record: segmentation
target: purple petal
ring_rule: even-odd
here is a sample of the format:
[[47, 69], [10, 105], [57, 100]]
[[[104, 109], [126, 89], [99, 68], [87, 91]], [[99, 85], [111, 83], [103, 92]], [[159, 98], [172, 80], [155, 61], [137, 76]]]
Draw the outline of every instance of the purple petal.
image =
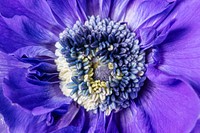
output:
[[[16, 103], [25, 108], [32, 111], [35, 115], [46, 113], [51, 111], [61, 106], [61, 105], [70, 103], [71, 100], [66, 98], [61, 92], [58, 84], [41, 84], [35, 85], [30, 83], [26, 81], [27, 70], [25, 69], [14, 69], [9, 72], [8, 78], [4, 80], [3, 88], [4, 90], [4, 94], [14, 103]], [[15, 76], [12, 75], [15, 74]]]
[[146, 45], [153, 41], [156, 37], [158, 33], [157, 32], [155, 28], [151, 27], [146, 27], [148, 28], [144, 28], [140, 29], [141, 42], [140, 45], [144, 46], [142, 45]]
[[142, 133], [151, 132], [156, 132], [161, 133], [159, 132], [165, 133], [190, 132], [194, 126], [197, 120], [200, 113], [200, 102], [198, 97], [192, 88], [187, 84], [185, 82], [173, 77], [168, 76], [155, 69], [149, 68], [148, 69], [147, 75], [149, 79], [145, 86], [140, 94], [138, 99], [131, 103], [131, 107], [123, 110], [116, 114], [116, 118], [117, 126], [120, 132]]
[[200, 120], [197, 121], [195, 126], [191, 132], [192, 133], [199, 133], [200, 129]]
[[148, 0], [144, 1], [136, 0], [131, 2], [130, 1], [129, 7], [127, 10], [126, 16], [124, 20], [128, 22], [132, 29], [134, 29], [134, 30], [143, 25], [150, 26], [155, 25], [159, 25], [167, 16], [170, 12], [174, 6], [174, 4], [172, 1], [171, 3], [164, 0]]
[[[185, 1], [180, 4], [176, 11], [174, 11], [176, 15], [176, 21], [173, 26], [172, 25], [171, 31], [163, 44], [158, 47], [157, 52], [157, 56], [154, 57], [163, 60], [160, 60], [159, 69], [168, 73], [172, 75], [175, 75], [180, 76], [185, 79], [193, 86], [196, 91], [200, 94], [200, 87], [199, 89], [200, 83], [200, 68], [199, 64], [200, 60], [199, 52], [200, 48], [199, 41], [200, 31], [196, 29], [200, 26], [200, 17], [199, 19], [200, 11], [199, 13], [200, 2], [193, 0], [195, 1]], [[187, 13], [183, 13], [187, 7]], [[174, 15], [173, 13], [171, 17], [175, 16]]]
[[3, 117], [0, 113], [0, 131], [3, 133], [10, 133], [8, 131], [8, 127], [5, 122]]
[[107, 18], [108, 17], [111, 10], [111, 0], [100, 0], [100, 9], [99, 14], [101, 18]]
[[4, 20], [3, 20], [1, 16], [0, 17], [0, 35], [1, 33], [0, 40], [0, 49], [1, 51], [9, 53], [14, 51], [18, 49], [19, 48], [30, 45], [37, 45], [24, 38], [20, 35], [8, 27]]
[[[96, 114], [95, 115], [92, 111], [90, 112], [85, 112], [85, 122], [84, 127], [82, 131], [83, 132], [87, 133], [88, 132], [92, 132], [90, 133], [96, 132], [100, 133], [104, 133], [108, 132], [106, 130], [108, 129], [106, 129], [107, 127], [105, 126], [109, 124], [105, 122], [107, 121], [105, 114], [101, 112], [99, 112]], [[108, 117], [108, 121], [109, 123], [109, 119]], [[110, 131], [110, 129], [107, 130]]]
[[47, 0], [48, 3], [50, 7], [53, 11], [59, 18], [67, 27], [72, 27], [75, 23], [77, 20], [84, 21], [86, 19], [84, 15], [85, 14], [82, 14], [81, 10], [79, 10], [77, 2], [74, 0], [70, 1], [60, 0], [53, 1], [55, 0]]
[[140, 102], [136, 105], [138, 106], [144, 110], [147, 119], [148, 117], [151, 128], [154, 132], [190, 132], [194, 126], [197, 120], [200, 113], [200, 103], [199, 99], [197, 95], [194, 91], [193, 88], [183, 81], [175, 77], [171, 77], [164, 74], [160, 71], [153, 68], [148, 68], [147, 71], [147, 76], [150, 80], [144, 89], [145, 89], [141, 95], [140, 99], [141, 103]]
[[149, 123], [149, 119], [145, 117], [144, 111], [137, 107], [136, 107], [135, 103], [132, 103], [131, 108], [128, 108], [121, 111], [117, 114], [116, 113], [116, 118], [117, 126], [119, 130], [119, 132], [125, 132], [130, 133], [128, 132], [135, 133], [141, 133], [152, 132], [150, 128], [151, 128], [148, 123]]
[[[17, 55], [20, 59], [20, 55], [21, 53], [23, 57], [23, 52], [28, 51], [29, 51], [29, 53], [25, 55], [30, 57], [49, 56], [53, 56], [52, 52], [49, 52], [48, 50], [41, 47], [36, 47], [37, 49], [34, 53], [33, 51], [35, 47], [29, 47], [29, 49], [25, 47], [24, 51], [20, 49], [20, 50], [14, 53], [15, 56], [13, 56], [0, 52], [0, 61], [1, 59], [0, 68], [0, 90], [1, 88], [0, 95], [0, 101], [1, 105], [0, 108], [0, 112], [4, 117], [4, 119], [9, 127], [11, 133], [12, 132], [31, 132], [29, 133], [36, 132], [46, 132], [47, 128], [46, 123], [46, 115], [42, 116], [33, 117], [32, 114], [23, 110], [15, 104], [11, 104], [9, 100], [3, 96], [2, 91], [2, 80], [5, 78], [14, 77], [18, 85], [18, 82], [22, 77], [18, 78], [18, 74], [22, 74], [18, 70], [22, 68], [26, 68], [30, 67], [30, 64], [25, 63], [21, 62], [14, 57], [17, 57]], [[34, 107], [34, 104], [32, 100], [29, 104], [31, 105], [32, 103]], [[29, 91], [32, 89], [35, 89], [30, 86]], [[15, 76], [12, 75], [14, 74], [18, 73], [15, 78]], [[41, 98], [40, 96], [36, 99]], [[44, 99], [39, 99], [42, 100], [46, 100]], [[39, 109], [39, 111], [43, 111], [41, 110]], [[27, 82], [26, 80], [23, 81]], [[16, 94], [16, 92], [13, 93]], [[28, 102], [30, 102], [30, 101], [26, 101]], [[12, 74], [11, 76], [10, 73]], [[13, 88], [16, 89], [18, 88]]]
[[[63, 133], [68, 132], [66, 133], [71, 132], [72, 132], [72, 131], [76, 133], [78, 133], [83, 132], [83, 128], [85, 123], [85, 114], [86, 114], [84, 109], [79, 106], [75, 103], [74, 102], [68, 106], [67, 112], [65, 112], [65, 114], [61, 116], [61, 117], [58, 121], [54, 126], [54, 129], [55, 133], [59, 132]], [[54, 118], [55, 120], [58, 119], [58, 116]], [[52, 114], [56, 111], [57, 113], [58, 115], [58, 111], [55, 110]], [[62, 109], [66, 110], [66, 106], [65, 108]]]
[[112, 113], [109, 118], [108, 123], [107, 130], [106, 128], [106, 133], [119, 133], [118, 126], [117, 128], [116, 122], [115, 115], [116, 114]]
[[45, 63], [47, 62], [42, 62], [34, 66], [29, 67], [28, 70], [27, 80], [32, 83], [35, 84], [41, 84], [41, 83], [45, 84], [49, 84], [58, 83], [60, 82], [59, 77], [59, 73], [57, 72], [57, 68], [55, 64]]
[[15, 69], [13, 68], [18, 68], [29, 67], [30, 65], [23, 63], [19, 61], [15, 58], [12, 56], [6, 54], [0, 51], [0, 86], [2, 86], [2, 82], [4, 78], [5, 77], [6, 77], [10, 70]]
[[78, 132], [82, 133], [81, 132], [85, 123], [85, 109], [83, 108], [81, 108], [74, 119], [73, 120], [70, 125], [71, 126], [76, 127], [77, 132]]
[[16, 16], [10, 19], [9, 18], [1, 17], [0, 15], [0, 35], [1, 33], [0, 40], [0, 50], [8, 53], [12, 52], [20, 48], [27, 46], [33, 46], [42, 45], [49, 48], [50, 49], [55, 49], [54, 44], [57, 39], [57, 37], [50, 32], [51, 31], [46, 30], [39, 25], [33, 21], [31, 21], [26, 17], [22, 17]]
[[57, 68], [54, 62], [55, 57], [56, 58], [54, 53], [51, 51], [43, 47], [39, 46], [28, 46], [19, 49], [13, 53], [10, 55], [12, 55], [21, 61], [32, 64], [34, 66], [30, 66], [28, 69], [27, 75], [26, 77], [29, 82], [37, 85], [37, 84], [41, 85], [42, 84], [46, 84], [59, 83], [58, 75]]
[[[102, 2], [98, 0], [78, 0], [79, 6], [81, 6], [87, 16], [91, 16], [94, 15], [95, 16], [100, 15], [100, 5], [102, 5], [102, 3], [106, 3], [102, 1]], [[110, 1], [107, 2], [110, 3]]]
[[85, 115], [86, 119], [85, 120], [85, 124], [83, 130], [83, 132], [92, 132], [90, 133], [95, 132], [96, 126], [98, 122], [98, 115], [93, 113], [94, 112], [89, 112], [87, 113], [86, 111]]
[[111, 11], [111, 7], [112, 1], [110, 0], [78, 0], [78, 4], [80, 9], [82, 9], [86, 16], [93, 16], [91, 15], [98, 16], [98, 14], [101, 18], [105, 18], [109, 17], [109, 15]]
[[46, 124], [46, 116], [37, 116], [35, 117], [28, 113], [27, 113], [19, 108], [15, 109], [16, 108], [10, 108], [8, 109], [7, 110], [7, 114], [9, 114], [10, 115], [6, 115], [4, 112], [4, 117], [6, 122], [9, 127], [9, 131], [12, 132], [27, 132], [31, 133], [40, 132], [45, 132], [49, 129], [48, 128]]
[[13, 1], [11, 0], [1, 0], [0, 3], [0, 11], [3, 16], [8, 17], [12, 17], [16, 15], [23, 15], [29, 18], [35, 22], [39, 23], [41, 25], [45, 28], [57, 34], [63, 30], [63, 27], [60, 26], [55, 19], [46, 1], [40, 0], [34, 0], [30, 1], [18, 0]]
[[73, 120], [74, 120], [80, 109], [79, 105], [77, 108], [77, 104], [73, 102], [70, 106], [66, 114], [63, 115], [62, 118], [61, 118], [56, 126], [57, 126], [57, 129], [61, 129], [70, 125], [70, 122], [71, 124]]
[[47, 30], [37, 23], [28, 18], [29, 17], [23, 16], [15, 16], [11, 18], [8, 18], [2, 17], [9, 28], [18, 34], [19, 34], [24, 38], [28, 40], [30, 40], [30, 42], [37, 43], [41, 44], [39, 45], [50, 44], [54, 44], [58, 39], [58, 37], [51, 32], [52, 31]]
[[[4, 122], [5, 121], [10, 132], [20, 132], [22, 133], [27, 132], [31, 133], [38, 132], [44, 132], [48, 130], [48, 128], [46, 122], [46, 115], [36, 116], [34, 116], [30, 113], [25, 111], [18, 106], [10, 103], [10, 101], [5, 97], [4, 96], [2, 92], [2, 88], [0, 86], [0, 101], [1, 105], [0, 108], [0, 112], [4, 118]], [[2, 133], [2, 130], [1, 131]]]
[[51, 51], [41, 46], [26, 46], [28, 47], [24, 47], [17, 50], [13, 53], [11, 54], [14, 56], [19, 59], [22, 58], [31, 58], [29, 59], [34, 58], [42, 58], [42, 56], [44, 60], [46, 58], [44, 57], [52, 58], [50, 59], [54, 59], [56, 58], [55, 54]]
[[140, 33], [139, 34], [141, 42], [140, 43], [141, 48], [144, 50], [154, 47], [155, 47], [163, 42], [164, 42], [168, 35], [170, 31], [171, 26], [175, 23], [175, 21], [173, 18], [168, 24], [161, 28], [156, 29], [155, 27], [147, 27], [139, 29]]
[[123, 21], [126, 14], [126, 12], [129, 2], [132, 2], [129, 0], [116, 0], [112, 1], [112, 2], [110, 14], [110, 16], [113, 20], [118, 21]]
[[99, 115], [98, 118], [98, 123], [97, 121], [95, 132], [101, 133], [105, 133], [106, 127], [105, 128], [106, 124], [106, 117], [104, 113], [103, 112], [99, 112], [98, 115]]

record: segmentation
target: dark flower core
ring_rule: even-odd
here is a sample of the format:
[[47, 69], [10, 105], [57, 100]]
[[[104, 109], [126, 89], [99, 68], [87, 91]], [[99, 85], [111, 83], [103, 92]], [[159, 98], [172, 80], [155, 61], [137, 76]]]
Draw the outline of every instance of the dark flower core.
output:
[[83, 106], [87, 111], [91, 110], [96, 111], [105, 111], [108, 116], [111, 111], [117, 112], [120, 109], [129, 107], [130, 101], [131, 100], [136, 98], [138, 93], [146, 78], [145, 75], [145, 53], [140, 51], [139, 42], [135, 37], [135, 33], [130, 31], [127, 27], [126, 23], [115, 22], [109, 19], [99, 19], [101, 18], [92, 16], [83, 24], [78, 21], [74, 24], [73, 28], [67, 28], [64, 32], [60, 34], [60, 41], [56, 43], [57, 50], [55, 54], [59, 57], [55, 60], [59, 73], [59, 78], [61, 79], [60, 88], [65, 95], [70, 97], [79, 104]]

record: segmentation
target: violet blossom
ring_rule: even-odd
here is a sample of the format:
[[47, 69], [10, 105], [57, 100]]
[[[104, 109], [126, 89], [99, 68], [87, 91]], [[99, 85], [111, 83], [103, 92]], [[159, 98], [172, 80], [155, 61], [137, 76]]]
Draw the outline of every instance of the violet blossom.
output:
[[200, 43], [199, 39], [200, 33], [198, 29], [200, 26], [200, 3], [196, 0], [174, 0], [170, 1], [164, 0], [25, 0], [0, 0], [0, 112], [1, 124], [0, 129], [2, 132], [21, 133], [30, 133], [34, 132], [43, 133], [152, 133], [181, 133], [198, 132], [199, 128], [200, 103], [199, 96], [200, 92], [199, 88], [200, 84], [200, 56], [199, 58]]

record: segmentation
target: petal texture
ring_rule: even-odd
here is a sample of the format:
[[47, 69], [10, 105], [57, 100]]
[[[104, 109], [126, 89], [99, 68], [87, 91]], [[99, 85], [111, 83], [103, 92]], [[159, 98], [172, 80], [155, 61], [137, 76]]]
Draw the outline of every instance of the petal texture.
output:
[[191, 132], [192, 133], [198, 133], [200, 130], [200, 120], [197, 121], [195, 126]]
[[[16, 105], [11, 104], [9, 100], [5, 97], [4, 96], [2, 92], [2, 88], [0, 86], [0, 100], [1, 104], [0, 109], [0, 113], [2, 114], [10, 132], [12, 133], [16, 133], [20, 132], [21, 133], [25, 133], [30, 132], [28, 133], [41, 132], [45, 132], [47, 131], [46, 116], [47, 115], [37, 116], [33, 116], [32, 114], [25, 111], [23, 109]], [[2, 133], [2, 130], [1, 131]]]
[[[152, 130], [156, 132], [160, 132], [185, 133], [190, 132], [194, 126], [197, 120], [200, 113], [200, 103], [199, 99], [194, 91], [192, 87], [191, 87], [186, 83], [180, 79], [178, 79], [175, 77], [170, 77], [153, 68], [149, 68], [147, 74], [150, 81], [147, 85], [148, 85], [141, 97], [141, 105], [145, 112], [147, 117], [149, 117], [149, 122], [151, 123], [152, 129]], [[172, 125], [176, 125], [175, 127]]]
[[157, 24], [155, 25], [160, 25], [157, 23], [159, 23], [164, 20], [173, 8], [175, 4], [175, 2], [169, 2], [165, 0], [147, 0], [143, 1], [139, 0], [131, 1], [128, 7], [126, 15], [124, 20], [127, 21], [130, 26], [133, 30], [137, 30], [136, 29], [145, 25], [151, 26]]
[[40, 0], [30, 0], [32, 1], [18, 0], [14, 1], [10, 0], [1, 0], [0, 3], [0, 11], [3, 16], [8, 17], [12, 17], [15, 15], [22, 15], [26, 16], [34, 21], [38, 23], [47, 29], [48, 29], [55, 33], [56, 34], [62, 31], [62, 27], [58, 24], [53, 15], [46, 1]]
[[131, 4], [131, 0], [116, 0], [112, 1], [112, 3], [110, 13], [110, 18], [116, 21], [123, 21], [126, 14], [126, 11], [129, 5], [130, 2]]
[[[68, 104], [71, 100], [65, 97], [61, 92], [59, 88], [59, 83], [58, 85], [59, 79], [55, 80], [54, 77], [58, 77], [58, 73], [57, 73], [55, 65], [51, 63], [53, 63], [55, 56], [53, 52], [49, 51], [49, 50], [39, 46], [28, 46], [30, 47], [25, 47], [18, 50], [11, 54], [12, 55], [20, 61], [26, 62], [29, 67], [19, 68], [10, 69], [7, 73], [8, 73], [5, 79], [4, 78], [3, 90], [4, 88], [4, 93], [12, 102], [16, 103], [29, 110], [33, 111], [34, 114], [40, 114], [48, 112], [54, 110], [54, 109], [59, 107], [63, 104]], [[15, 76], [12, 76], [14, 72]]]
[[[200, 48], [199, 41], [200, 31], [196, 30], [199, 26], [200, 28], [199, 17], [200, 13], [199, 11], [200, 3], [194, 0], [189, 2], [188, 1], [184, 1], [178, 6], [176, 12], [175, 10], [176, 17], [176, 21], [173, 26], [172, 25], [171, 31], [166, 39], [166, 41], [159, 46], [156, 50], [157, 56], [155, 57], [159, 59], [158, 68], [164, 71], [169, 74], [179, 76], [186, 79], [194, 88], [199, 94], [200, 92], [200, 74], [199, 76], [200, 70], [200, 66], [199, 68], [200, 60], [199, 52]], [[183, 13], [187, 7], [188, 10], [187, 13]]]
[[[26, 78], [26, 74], [27, 70], [25, 69], [14, 69], [9, 72], [8, 78], [4, 80], [4, 86], [3, 84], [4, 94], [14, 103], [16, 103], [29, 110], [33, 111], [34, 114], [41, 114], [46, 113], [53, 110], [54, 109], [59, 107], [63, 104], [66, 104], [70, 102], [69, 98], [68, 100], [64, 95], [63, 96], [59, 88], [58, 84], [48, 85], [35, 85], [28, 82], [27, 82]], [[13, 73], [15, 73], [15, 76], [13, 76]]]
[[7, 55], [7, 54], [0, 51], [0, 86], [2, 86], [3, 80], [7, 75], [9, 72], [11, 70], [15, 68], [23, 68], [31, 66], [28, 64], [24, 64], [26, 63], [21, 62], [12, 56]]
[[84, 15], [84, 14], [81, 13], [81, 9], [80, 11], [76, 0], [67, 1], [63, 0], [47, 0], [48, 3], [51, 8], [56, 15], [60, 20], [61, 21], [62, 21], [64, 25], [68, 27], [72, 27], [75, 23], [77, 20], [84, 21], [86, 19]]
[[55, 43], [58, 39], [58, 37], [50, 31], [46, 29], [39, 24], [33, 21], [29, 18], [25, 16], [15, 16], [11, 18], [2, 17], [4, 20], [7, 26], [10, 30], [12, 30], [23, 37], [24, 38], [28, 40], [30, 40], [30, 42], [43, 44], [50, 44]]

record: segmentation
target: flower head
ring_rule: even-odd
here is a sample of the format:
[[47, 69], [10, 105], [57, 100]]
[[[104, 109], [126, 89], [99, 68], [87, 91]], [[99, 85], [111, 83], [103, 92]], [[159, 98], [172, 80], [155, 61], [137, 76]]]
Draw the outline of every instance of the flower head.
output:
[[[123, 132], [125, 133], [134, 132], [138, 133], [143, 132], [188, 132], [198, 130], [198, 117], [200, 113], [199, 88], [200, 83], [198, 50], [200, 42], [198, 36], [200, 33], [197, 29], [200, 25], [198, 21], [200, 3], [194, 0], [188, 1], [143, 0], [129, 0], [106, 0], [98, 1], [74, 0], [70, 1], [58, 0], [49, 0], [45, 1], [41, 0], [26, 1], [18, 0], [14, 1], [8, 0], [0, 0], [0, 61], [0, 101], [2, 104], [0, 108], [1, 113], [5, 122], [2, 127], [7, 127], [10, 132], [92, 132]], [[188, 12], [184, 12], [186, 7]]]
[[72, 29], [66, 29], [60, 36], [60, 41], [56, 45], [57, 49], [55, 54], [59, 57], [55, 61], [58, 67], [60, 81], [60, 87], [65, 96], [69, 96], [83, 106], [87, 111], [92, 110], [97, 112], [98, 110], [105, 111], [108, 116], [112, 110], [118, 111], [120, 109], [129, 107], [130, 103], [130, 99], [135, 99], [141, 87], [144, 83], [145, 79], [144, 72], [145, 74], [145, 54], [140, 49], [138, 43], [140, 42], [135, 37], [135, 33], [130, 31], [124, 23], [117, 23], [107, 19], [101, 20], [99, 16], [96, 17], [92, 16], [82, 25], [78, 20]]

